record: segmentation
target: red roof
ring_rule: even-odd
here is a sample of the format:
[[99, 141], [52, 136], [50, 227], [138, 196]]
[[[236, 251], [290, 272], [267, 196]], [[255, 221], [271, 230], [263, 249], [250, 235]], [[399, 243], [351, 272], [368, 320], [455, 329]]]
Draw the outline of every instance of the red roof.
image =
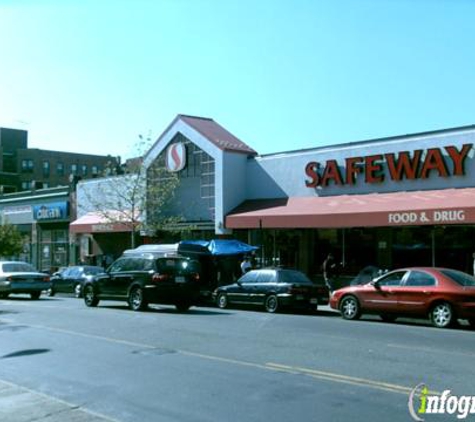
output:
[[178, 115], [172, 124], [173, 125], [178, 118], [183, 121], [193, 128], [219, 148], [222, 150], [248, 154], [257, 155], [256, 151], [240, 140], [212, 119], [208, 118], [198, 117], [183, 115]]
[[327, 228], [372, 227], [423, 225], [475, 224], [475, 188], [465, 188], [428, 191], [403, 192], [360, 195], [347, 195], [327, 197], [295, 197], [279, 199], [246, 201], [226, 217], [226, 228], [234, 229], [247, 228]]

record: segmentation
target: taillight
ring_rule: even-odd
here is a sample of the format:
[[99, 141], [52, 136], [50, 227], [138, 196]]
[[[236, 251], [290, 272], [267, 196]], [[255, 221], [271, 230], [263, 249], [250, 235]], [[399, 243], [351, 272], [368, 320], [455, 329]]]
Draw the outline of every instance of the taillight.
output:
[[49, 282], [50, 281], [50, 277], [49, 276], [45, 276], [44, 278], [43, 276], [43, 281], [45, 282]]
[[198, 282], [200, 279], [200, 275], [197, 273], [193, 273], [192, 272], [191, 277], [193, 280]]
[[154, 273], [152, 276], [152, 281], [156, 283], [159, 282], [163, 282], [168, 280], [169, 276], [165, 274]]

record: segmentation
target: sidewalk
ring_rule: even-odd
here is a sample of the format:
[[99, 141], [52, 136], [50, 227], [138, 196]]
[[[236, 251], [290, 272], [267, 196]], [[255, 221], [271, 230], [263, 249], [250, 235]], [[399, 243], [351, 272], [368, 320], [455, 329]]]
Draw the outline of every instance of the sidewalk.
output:
[[54, 398], [16, 385], [5, 381], [0, 381], [0, 421], [5, 422], [84, 422], [113, 422], [114, 420], [79, 408], [76, 406]]

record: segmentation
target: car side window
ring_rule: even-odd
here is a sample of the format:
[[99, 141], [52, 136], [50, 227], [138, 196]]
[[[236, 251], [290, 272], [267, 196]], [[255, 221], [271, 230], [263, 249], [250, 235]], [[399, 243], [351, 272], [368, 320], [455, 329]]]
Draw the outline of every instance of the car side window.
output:
[[436, 285], [436, 281], [434, 277], [429, 274], [419, 271], [411, 271], [405, 283], [405, 286], [414, 287], [430, 286], [434, 286]]
[[275, 281], [275, 276], [273, 271], [260, 271], [257, 277], [257, 282], [260, 283], [271, 283]]
[[119, 259], [112, 264], [109, 271], [114, 273], [117, 272], [126, 271], [127, 263], [128, 259], [124, 258], [120, 259]]
[[405, 275], [406, 275], [406, 271], [395, 271], [385, 276], [378, 280], [378, 285], [382, 287], [385, 286], [391, 287], [400, 286]]
[[255, 283], [257, 279], [258, 273], [252, 271], [247, 273], [242, 277], [241, 277], [239, 281], [244, 284]]

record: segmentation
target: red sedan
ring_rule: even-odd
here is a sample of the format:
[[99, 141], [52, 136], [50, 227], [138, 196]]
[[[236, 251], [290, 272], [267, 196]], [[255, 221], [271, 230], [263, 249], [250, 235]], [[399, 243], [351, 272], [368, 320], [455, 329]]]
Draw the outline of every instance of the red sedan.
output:
[[379, 314], [384, 321], [393, 321], [399, 316], [430, 318], [433, 325], [440, 328], [448, 327], [454, 324], [457, 319], [467, 319], [471, 326], [475, 327], [475, 277], [457, 270], [441, 268], [414, 267], [394, 270], [368, 283], [362, 285], [345, 287], [334, 292], [330, 299], [330, 306], [334, 309], [340, 310], [343, 318], [350, 320], [358, 319], [363, 313]]

